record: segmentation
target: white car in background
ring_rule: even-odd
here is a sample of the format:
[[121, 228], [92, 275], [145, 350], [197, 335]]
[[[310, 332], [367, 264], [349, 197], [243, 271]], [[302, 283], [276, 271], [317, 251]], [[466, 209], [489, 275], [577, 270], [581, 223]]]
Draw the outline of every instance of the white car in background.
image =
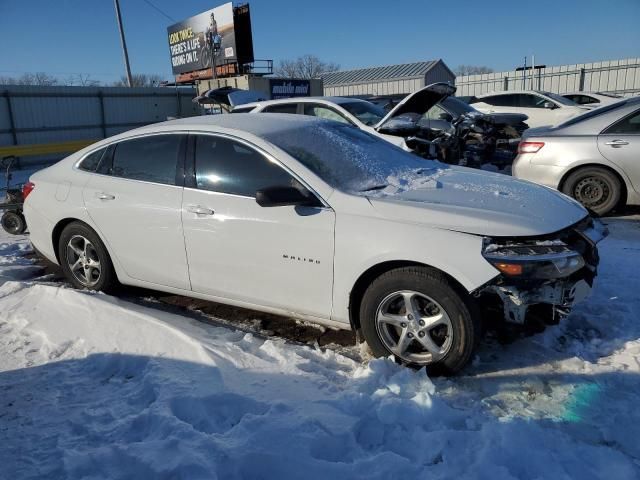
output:
[[603, 235], [585, 209], [569, 197], [542, 186], [498, 174], [427, 161], [360, 130], [340, 123], [302, 116], [237, 114], [186, 118], [142, 127], [98, 142], [33, 175], [27, 185], [24, 209], [34, 249], [61, 267], [68, 280], [77, 288], [111, 291], [117, 282], [294, 317], [336, 328], [356, 329], [377, 356], [393, 356], [404, 364], [434, 367], [448, 373], [460, 370], [471, 357], [481, 334], [482, 308], [499, 309], [506, 321], [524, 323], [529, 307], [556, 319], [589, 292], [599, 261], [595, 244]]
[[527, 123], [531, 128], [554, 125], [589, 110], [559, 95], [542, 91], [510, 90], [502, 92], [496, 92], [480, 95], [471, 102], [473, 107], [484, 113], [520, 113], [528, 116]]
[[561, 96], [570, 100], [581, 106], [589, 108], [596, 108], [602, 106], [611, 104], [620, 101], [622, 97], [612, 94], [597, 92], [570, 92], [561, 94]]
[[331, 120], [354, 126], [366, 132], [382, 138], [389, 142], [411, 152], [403, 136], [398, 134], [385, 133], [385, 128], [389, 131], [394, 131], [397, 126], [397, 122], [406, 123], [402, 118], [397, 119], [406, 113], [419, 117], [423, 115], [439, 102], [455, 93], [456, 88], [445, 83], [436, 83], [427, 86], [405, 97], [388, 112], [381, 107], [365, 100], [345, 97], [301, 97], [253, 102], [233, 108], [232, 113], [279, 113], [305, 115]]

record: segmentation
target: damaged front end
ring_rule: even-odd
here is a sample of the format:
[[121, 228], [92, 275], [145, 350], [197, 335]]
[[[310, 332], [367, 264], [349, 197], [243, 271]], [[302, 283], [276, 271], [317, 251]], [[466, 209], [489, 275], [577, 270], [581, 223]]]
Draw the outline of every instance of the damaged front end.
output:
[[593, 285], [599, 261], [597, 245], [608, 233], [607, 229], [599, 220], [587, 217], [577, 224], [554, 234], [531, 238], [484, 238], [483, 257], [502, 273], [492, 281], [473, 293], [485, 307], [490, 309], [501, 308], [505, 321], [517, 324], [524, 324], [531, 310], [541, 311], [546, 309], [551, 318], [546, 321], [557, 320], [567, 315], [573, 306], [588, 296]]

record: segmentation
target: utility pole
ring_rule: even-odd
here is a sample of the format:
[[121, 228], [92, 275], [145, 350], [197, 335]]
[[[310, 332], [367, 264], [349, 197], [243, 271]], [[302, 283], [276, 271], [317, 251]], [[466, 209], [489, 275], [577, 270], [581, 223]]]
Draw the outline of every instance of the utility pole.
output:
[[127, 49], [120, 11], [119, 0], [114, 0], [116, 14], [119, 30], [125, 65], [128, 86], [132, 88], [132, 78], [129, 61]]
[[531, 75], [531, 90], [534, 90], [535, 68], [535, 57], [536, 56], [532, 55], [531, 60], [532, 61], [531, 66], [532, 70]]

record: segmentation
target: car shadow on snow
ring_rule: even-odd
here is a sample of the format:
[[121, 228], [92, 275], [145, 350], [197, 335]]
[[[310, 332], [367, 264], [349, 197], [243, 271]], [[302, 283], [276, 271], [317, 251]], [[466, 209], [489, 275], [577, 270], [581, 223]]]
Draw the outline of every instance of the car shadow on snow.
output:
[[[262, 369], [233, 368], [223, 362], [207, 364], [165, 358], [114, 353], [98, 353], [75, 359], [51, 358], [49, 363], [0, 373], [0, 464], [6, 478], [134, 478], [243, 479], [410, 478], [421, 476], [483, 478], [491, 471], [500, 471], [505, 478], [638, 478], [640, 418], [637, 374], [617, 372], [596, 375], [549, 372], [540, 381], [551, 387], [530, 388], [526, 393], [530, 405], [532, 394], [541, 398], [537, 417], [531, 415], [517, 387], [483, 410], [477, 402], [466, 405], [457, 397], [436, 394], [427, 378], [383, 359], [371, 363], [366, 373], [352, 376], [341, 384], [320, 382], [317, 377], [288, 367], [286, 372], [265, 373]], [[557, 384], [571, 384], [565, 396], [553, 396]], [[485, 388], [488, 379], [471, 380], [468, 389]], [[507, 379], [515, 385], [527, 380], [517, 374]]]
[[[640, 319], [612, 332], [610, 327], [619, 316], [634, 316], [634, 309], [628, 307], [635, 303], [640, 313], [640, 298], [631, 298], [632, 294], [619, 294], [605, 301], [578, 305], [568, 318], [562, 319], [558, 325], [510, 326], [509, 336], [499, 335], [492, 327], [482, 339], [474, 361], [461, 372], [461, 376], [473, 376], [519, 368], [533, 367], [574, 358], [596, 361], [601, 357], [607, 357], [624, 346], [628, 341], [640, 340]], [[117, 294], [118, 298], [149, 308], [161, 310], [202, 322], [247, 332], [263, 338], [279, 338], [291, 343], [328, 348], [357, 361], [366, 361], [370, 356], [359, 348], [354, 332], [345, 330], [333, 330], [290, 318], [243, 308], [131, 286], [121, 286]], [[45, 264], [45, 270], [36, 270], [47, 275], [46, 280], [68, 284], [57, 265]], [[488, 324], [497, 324], [496, 319], [485, 316], [484, 321]], [[603, 280], [597, 279], [596, 290]]]

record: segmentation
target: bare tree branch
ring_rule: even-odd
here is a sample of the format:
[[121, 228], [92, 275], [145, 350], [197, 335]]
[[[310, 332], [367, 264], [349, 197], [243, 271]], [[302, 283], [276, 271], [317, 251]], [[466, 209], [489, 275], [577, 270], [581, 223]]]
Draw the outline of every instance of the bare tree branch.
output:
[[25, 73], [18, 77], [0, 77], [0, 84], [9, 85], [24, 85], [47, 86], [58, 85], [59, 83], [56, 78], [43, 72], [39, 72], [35, 73]]
[[339, 70], [339, 65], [333, 62], [324, 62], [314, 55], [307, 54], [292, 60], [284, 60], [280, 61], [274, 72], [276, 76], [287, 78], [301, 78], [305, 79], [320, 78], [321, 74]]
[[[132, 87], [154, 87], [158, 86], [163, 80], [162, 76], [155, 74], [132, 74]], [[124, 75], [121, 79], [113, 83], [113, 86], [128, 86], [127, 78]]]

